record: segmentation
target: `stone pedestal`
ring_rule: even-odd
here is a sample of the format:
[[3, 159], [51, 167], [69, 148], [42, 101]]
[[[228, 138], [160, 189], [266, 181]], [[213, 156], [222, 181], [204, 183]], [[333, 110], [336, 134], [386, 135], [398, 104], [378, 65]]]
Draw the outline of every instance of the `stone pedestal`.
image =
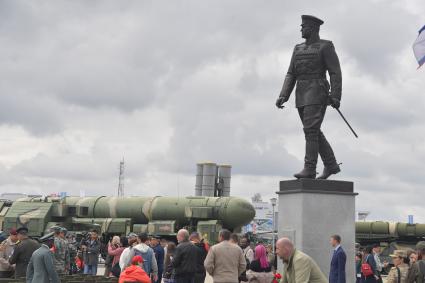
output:
[[329, 244], [330, 236], [334, 234], [340, 235], [342, 239], [342, 245], [347, 255], [346, 270], [347, 282], [355, 282], [355, 195], [352, 182], [327, 180], [304, 179], [296, 180], [280, 181], [280, 189], [277, 193], [279, 197], [278, 210], [279, 208], [278, 231], [279, 237], [289, 237], [295, 244], [296, 248], [311, 256], [315, 260], [326, 276], [329, 275], [331, 257], [334, 249]]

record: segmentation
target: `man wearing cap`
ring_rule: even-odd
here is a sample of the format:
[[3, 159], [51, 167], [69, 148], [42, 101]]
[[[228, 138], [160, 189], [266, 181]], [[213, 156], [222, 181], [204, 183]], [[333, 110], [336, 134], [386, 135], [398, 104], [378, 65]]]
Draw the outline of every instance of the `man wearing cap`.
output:
[[16, 264], [15, 271], [15, 278], [26, 277], [27, 266], [34, 251], [39, 248], [39, 243], [33, 240], [28, 237], [28, 230], [26, 227], [22, 227], [17, 230], [17, 237], [20, 243], [17, 243], [13, 253], [9, 259], [9, 264]]
[[27, 268], [27, 274], [26, 283], [60, 283], [59, 277], [53, 262], [53, 256], [51, 252], [51, 248], [53, 247], [54, 241], [51, 236], [49, 237], [43, 237], [40, 239], [41, 245], [32, 255]]
[[51, 228], [53, 230], [54, 234], [54, 246], [53, 250], [54, 260], [54, 265], [56, 270], [58, 274], [65, 274], [66, 272], [66, 264], [70, 261], [66, 259], [68, 258], [66, 257], [70, 255], [67, 253], [67, 244], [63, 238], [60, 236], [62, 227], [56, 226], [55, 226]]
[[409, 265], [406, 263], [408, 262], [407, 257], [407, 252], [404, 250], [396, 250], [393, 252], [395, 253], [390, 255], [393, 261], [394, 267], [392, 267], [388, 275], [386, 283], [406, 283], [409, 269]]
[[[295, 46], [289, 67], [280, 95], [276, 102], [277, 108], [283, 108], [283, 104], [288, 100], [296, 84], [296, 104], [303, 126], [306, 142], [304, 167], [302, 171], [294, 175], [297, 178], [316, 178], [316, 169], [318, 154], [324, 162], [324, 168], [323, 173], [317, 178], [322, 179], [327, 179], [330, 175], [338, 173], [340, 169], [330, 145], [321, 130], [321, 126], [326, 112], [327, 104], [338, 109], [340, 105], [342, 82], [341, 70], [338, 57], [331, 41], [320, 39], [319, 34], [320, 27], [323, 23], [323, 21], [313, 16], [303, 15], [302, 18], [301, 32], [305, 42]], [[330, 85], [326, 78], [326, 72], [329, 72]]]
[[425, 241], [419, 241], [416, 246], [416, 250], [418, 258], [416, 262], [412, 265], [408, 275], [407, 283], [425, 283]]
[[0, 246], [0, 278], [9, 278], [13, 276], [14, 268], [14, 266], [9, 263], [9, 259], [12, 254], [15, 247], [16, 243], [18, 240], [17, 236], [17, 232], [15, 228], [12, 228], [9, 232], [9, 237], [2, 242]]

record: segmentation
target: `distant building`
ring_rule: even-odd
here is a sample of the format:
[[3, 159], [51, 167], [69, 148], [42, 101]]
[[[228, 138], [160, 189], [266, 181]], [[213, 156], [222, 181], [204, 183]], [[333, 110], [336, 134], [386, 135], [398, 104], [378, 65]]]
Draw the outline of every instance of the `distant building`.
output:
[[[249, 224], [244, 227], [244, 232], [251, 232], [255, 234], [260, 233], [265, 233], [273, 231], [273, 208], [271, 204], [272, 203], [261, 201], [261, 199], [253, 199], [252, 204], [256, 212], [254, 220]], [[277, 208], [275, 208], [275, 214], [277, 214]]]
[[0, 199], [4, 199], [14, 201], [20, 198], [29, 197], [41, 197], [41, 195], [30, 195], [22, 193], [3, 193], [0, 195]]

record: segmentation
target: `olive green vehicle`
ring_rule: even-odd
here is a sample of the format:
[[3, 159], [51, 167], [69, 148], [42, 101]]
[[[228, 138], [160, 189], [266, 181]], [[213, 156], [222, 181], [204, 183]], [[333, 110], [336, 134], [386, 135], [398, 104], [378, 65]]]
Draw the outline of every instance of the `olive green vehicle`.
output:
[[70, 197], [60, 198], [55, 197], [37, 198], [22, 198], [12, 203], [0, 202], [0, 220], [3, 230], [7, 230], [13, 227], [19, 227], [26, 226], [29, 230], [29, 235], [33, 237], [39, 237], [50, 232], [49, 230], [52, 226], [59, 225], [66, 228], [70, 231], [86, 231], [94, 228], [104, 235], [123, 235], [132, 232], [138, 233], [143, 232], [168, 237], [175, 236], [177, 231], [182, 228], [186, 228], [192, 231], [198, 231], [205, 238], [212, 242], [216, 241], [220, 229], [226, 228], [232, 231], [239, 232], [243, 226], [251, 222], [255, 215], [255, 210], [249, 202], [237, 197], [184, 197], [180, 198], [172, 197], [109, 197], [105, 196], [91, 197]]
[[356, 242], [361, 246], [365, 246], [377, 243], [379, 243], [382, 251], [380, 256], [382, 261], [392, 262], [390, 255], [394, 253], [394, 250], [413, 250], [417, 242], [425, 240], [425, 224], [416, 224], [387, 222], [381, 221], [375, 221], [373, 222], [356, 222]]

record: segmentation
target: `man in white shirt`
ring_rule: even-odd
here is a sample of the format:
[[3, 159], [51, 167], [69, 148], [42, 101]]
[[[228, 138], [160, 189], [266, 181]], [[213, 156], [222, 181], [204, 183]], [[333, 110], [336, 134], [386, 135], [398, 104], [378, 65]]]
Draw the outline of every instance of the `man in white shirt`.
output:
[[137, 234], [133, 233], [130, 233], [127, 237], [129, 246], [126, 248], [125, 248], [120, 257], [119, 264], [122, 272], [129, 264], [131, 259], [131, 250], [136, 244], [137, 246]]
[[382, 269], [388, 266], [388, 262], [386, 262], [382, 263], [379, 256], [381, 252], [381, 248], [379, 244], [375, 244], [373, 247], [373, 251], [374, 259], [376, 263], [376, 269], [379, 273], [379, 278], [377, 281], [377, 283], [381, 283], [383, 282], [381, 277]]

